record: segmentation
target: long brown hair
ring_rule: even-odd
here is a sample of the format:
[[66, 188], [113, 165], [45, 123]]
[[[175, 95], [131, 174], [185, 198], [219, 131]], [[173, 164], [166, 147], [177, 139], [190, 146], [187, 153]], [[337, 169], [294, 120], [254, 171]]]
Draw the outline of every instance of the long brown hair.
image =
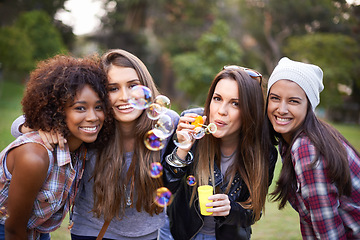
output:
[[275, 131], [270, 121], [267, 116], [267, 123], [269, 127], [273, 143], [278, 144], [279, 140], [286, 145], [284, 146], [286, 150], [283, 156], [283, 164], [275, 190], [271, 194], [273, 200], [280, 201], [279, 205], [279, 209], [282, 209], [286, 204], [290, 196], [295, 194], [296, 188], [296, 177], [291, 155], [291, 148], [295, 140], [303, 133], [309, 138], [312, 144], [314, 144], [316, 151], [315, 161], [312, 163], [312, 167], [316, 165], [321, 158], [319, 158], [320, 155], [324, 156], [325, 165], [327, 170], [327, 177], [337, 186], [340, 197], [342, 195], [350, 196], [352, 189], [351, 179], [347, 153], [343, 143], [344, 142], [353, 149], [356, 154], [360, 156], [354, 147], [334, 128], [325, 122], [317, 118], [311, 107], [309, 100], [306, 116], [303, 123], [294, 135], [290, 144], [288, 146], [280, 134]]
[[[132, 160], [129, 169], [127, 170], [124, 156], [125, 152], [124, 147], [124, 142], [120, 128], [119, 123], [115, 121], [114, 128], [114, 134], [108, 145], [99, 153], [94, 172], [94, 206], [93, 210], [96, 216], [104, 215], [104, 219], [109, 220], [114, 217], [123, 217], [125, 212], [126, 202], [126, 187], [130, 181], [130, 189], [132, 202], [136, 202], [136, 208], [139, 212], [143, 210], [147, 212], [151, 215], [160, 213], [163, 209], [154, 204], [153, 197], [154, 192], [162, 185], [161, 178], [155, 179], [150, 176], [148, 170], [152, 162], [160, 161], [160, 153], [148, 150], [145, 146], [143, 140], [146, 133], [152, 129], [153, 121], [148, 118], [144, 112], [143, 112], [136, 121], [136, 125], [134, 129], [135, 143]], [[159, 93], [148, 70], [141, 60], [129, 52], [118, 49], [110, 50], [102, 56], [102, 64], [106, 74], [113, 66], [133, 68], [136, 72], [142, 85], [147, 86], [151, 91], [154, 99]]]
[[[264, 104], [264, 100], [261, 88], [258, 81], [251, 78], [248, 74], [241, 70], [224, 70], [217, 74], [212, 83], [208, 93], [204, 108], [204, 115], [208, 117], [205, 124], [209, 124], [210, 105], [216, 86], [221, 79], [232, 79], [237, 82], [239, 93], [240, 122], [241, 122], [239, 138], [237, 149], [236, 159], [228, 170], [229, 178], [229, 183], [226, 190], [228, 192], [237, 171], [240, 174], [250, 193], [248, 208], [252, 209], [254, 213], [254, 219], [259, 220], [261, 211], [264, 207], [268, 188], [269, 162], [268, 160], [269, 156], [268, 151], [269, 143], [268, 138], [263, 138]], [[209, 134], [200, 139], [195, 154], [197, 160], [195, 170], [195, 174], [199, 182], [199, 185], [208, 184], [209, 176], [213, 184], [215, 183], [214, 178], [214, 160], [219, 167], [221, 156], [219, 140]], [[246, 207], [245, 202], [242, 206]]]

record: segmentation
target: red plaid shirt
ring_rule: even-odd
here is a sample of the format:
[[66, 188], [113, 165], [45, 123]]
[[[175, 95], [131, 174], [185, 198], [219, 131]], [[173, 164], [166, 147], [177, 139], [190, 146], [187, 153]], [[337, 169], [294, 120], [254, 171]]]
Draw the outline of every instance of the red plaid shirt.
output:
[[[29, 232], [29, 239], [39, 239], [39, 233], [46, 233], [51, 232], [59, 228], [62, 221], [66, 215], [75, 196], [74, 187], [74, 179], [79, 180], [78, 174], [82, 166], [82, 161], [77, 161], [74, 167], [72, 167], [70, 153], [68, 148], [66, 145], [66, 150], [63, 151], [58, 148], [53, 152], [48, 151], [49, 161], [49, 167], [47, 177], [34, 203], [33, 211], [27, 225]], [[10, 149], [14, 148], [23, 144], [33, 142], [38, 143], [44, 146], [43, 142], [37, 132], [32, 132], [19, 137], [0, 153], [0, 207], [3, 213], [3, 214], [0, 218], [0, 224], [4, 224], [6, 219], [6, 211], [8, 195], [8, 191], [11, 179], [11, 175], [8, 171], [5, 164], [5, 158]]]
[[360, 159], [350, 147], [345, 143], [343, 143], [347, 151], [352, 183], [352, 192], [350, 197], [343, 196], [339, 197], [337, 187], [327, 177], [327, 172], [324, 165], [324, 156], [320, 156], [320, 161], [313, 169], [310, 164], [314, 162], [316, 153], [315, 148], [308, 137], [303, 134], [294, 143], [291, 150], [292, 160], [296, 175], [297, 183], [297, 190], [294, 196], [290, 196], [289, 201], [295, 210], [299, 213], [300, 219], [301, 231], [303, 239], [360, 239]]

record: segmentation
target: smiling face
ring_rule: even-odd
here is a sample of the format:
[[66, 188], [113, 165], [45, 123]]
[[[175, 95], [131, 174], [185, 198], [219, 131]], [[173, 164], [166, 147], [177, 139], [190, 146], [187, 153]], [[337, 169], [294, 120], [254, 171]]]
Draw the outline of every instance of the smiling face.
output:
[[223, 140], [232, 140], [235, 144], [237, 141], [237, 137], [239, 133], [241, 124], [240, 116], [241, 112], [239, 106], [239, 92], [237, 83], [235, 80], [226, 78], [220, 80], [217, 84], [210, 103], [209, 123], [215, 123], [217, 127], [217, 131], [212, 135], [216, 138], [220, 138]]
[[135, 69], [131, 68], [125, 67], [112, 66], [108, 72], [108, 77], [109, 85], [108, 89], [110, 102], [111, 102], [115, 115], [115, 119], [119, 122], [128, 126], [134, 126], [135, 120], [142, 114], [143, 110], [136, 109], [131, 106], [128, 102], [130, 96], [130, 92], [133, 87], [141, 84], [141, 83]]
[[67, 140], [69, 145], [70, 151], [78, 148], [83, 142], [90, 143], [95, 141], [103, 125], [105, 119], [105, 115], [103, 109], [103, 104], [100, 99], [98, 95], [89, 85], [85, 85], [77, 94], [74, 99], [74, 102], [65, 107], [66, 124], [69, 129], [70, 134]]
[[308, 104], [309, 104], [305, 93], [301, 87], [294, 82], [287, 80], [280, 80], [273, 84], [269, 92], [268, 99], [267, 116], [268, 114], [269, 119], [273, 126], [274, 130], [282, 135], [286, 142], [290, 143], [295, 132], [297, 131], [304, 121], [307, 113]]

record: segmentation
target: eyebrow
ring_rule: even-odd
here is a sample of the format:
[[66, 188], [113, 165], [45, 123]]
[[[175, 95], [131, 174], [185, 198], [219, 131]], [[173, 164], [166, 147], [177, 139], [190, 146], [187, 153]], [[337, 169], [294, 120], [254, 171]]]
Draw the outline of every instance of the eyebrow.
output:
[[[214, 95], [216, 95], [222, 97], [222, 95], [215, 92], [214, 91]], [[239, 98], [231, 98], [231, 100], [234, 100], [239, 101]]]
[[[133, 79], [128, 81], [125, 83], [130, 83], [137, 82], [141, 83], [142, 82], [138, 79]], [[119, 83], [110, 83], [107, 85], [116, 85]]]
[[[292, 99], [303, 100], [303, 98], [294, 96], [295, 97], [289, 97], [289, 99]], [[273, 95], [277, 97], [281, 97], [279, 95], [271, 92], [270, 91], [269, 96]]]

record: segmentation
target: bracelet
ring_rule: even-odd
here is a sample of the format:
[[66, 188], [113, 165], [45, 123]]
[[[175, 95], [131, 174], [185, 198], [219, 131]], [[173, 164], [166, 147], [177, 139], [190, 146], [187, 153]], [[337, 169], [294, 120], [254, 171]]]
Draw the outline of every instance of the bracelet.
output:
[[176, 147], [173, 151], [172, 153], [165, 157], [166, 162], [171, 166], [176, 167], [183, 167], [187, 166], [193, 162], [193, 156], [190, 150], [186, 156], [185, 160], [181, 159], [176, 153], [176, 152], [178, 148]]

